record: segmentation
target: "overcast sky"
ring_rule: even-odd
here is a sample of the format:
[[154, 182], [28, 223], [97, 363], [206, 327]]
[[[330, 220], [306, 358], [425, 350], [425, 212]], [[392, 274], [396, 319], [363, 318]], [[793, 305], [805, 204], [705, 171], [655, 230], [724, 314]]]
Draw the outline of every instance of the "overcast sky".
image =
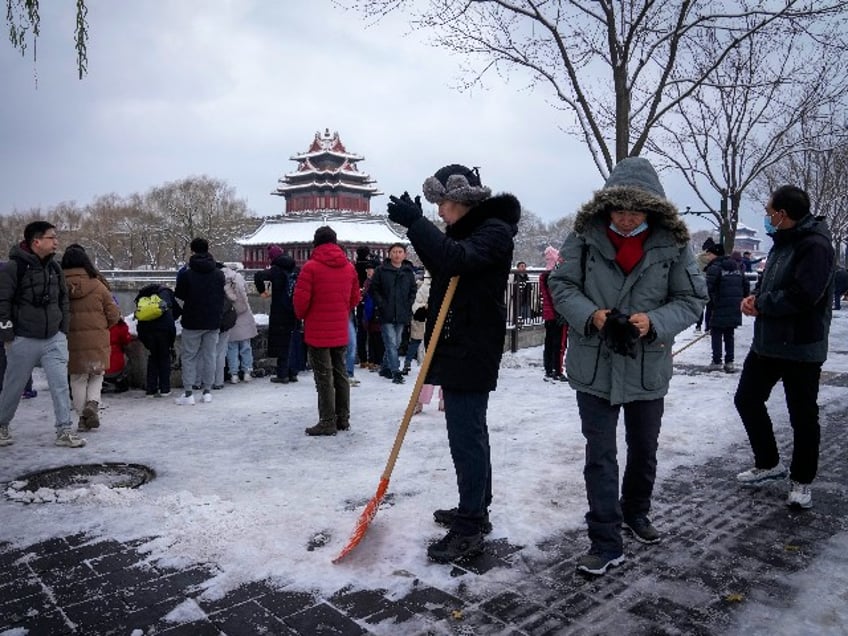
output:
[[[491, 79], [488, 89], [468, 94], [455, 91], [462, 60], [429, 46], [398, 17], [372, 26], [328, 0], [278, 2], [255, 0], [135, 0], [131, 2], [89, 1], [88, 76], [79, 81], [73, 44], [74, 2], [65, 0], [41, 3], [42, 17], [36, 63], [29, 50], [23, 59], [3, 35], [0, 51], [4, 98], [0, 101], [0, 214], [68, 201], [83, 205], [111, 191], [124, 196], [196, 174], [225, 180], [256, 215], [281, 213], [284, 199], [270, 195], [281, 175], [295, 168], [290, 155], [306, 150], [318, 130], [338, 131], [348, 150], [366, 156], [359, 168], [372, 176], [385, 196], [373, 200], [372, 211], [383, 211], [389, 194], [420, 189], [424, 178], [448, 162], [480, 166], [484, 182], [496, 191], [512, 191], [526, 208], [548, 221], [573, 213], [603, 182], [583, 144], [561, 132], [570, 115], [552, 109], [545, 92], [524, 92], [520, 81], [504, 84]], [[669, 196], [681, 209], [702, 207], [678, 177], [669, 173], [661, 175]], [[703, 222], [689, 224], [694, 230], [707, 227]]]

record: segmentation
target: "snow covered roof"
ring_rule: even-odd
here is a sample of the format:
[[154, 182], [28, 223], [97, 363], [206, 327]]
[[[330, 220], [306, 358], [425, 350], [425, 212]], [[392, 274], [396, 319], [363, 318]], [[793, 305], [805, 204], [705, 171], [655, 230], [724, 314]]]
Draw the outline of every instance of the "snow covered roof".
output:
[[313, 179], [312, 181], [293, 183], [283, 183], [274, 191], [271, 194], [280, 196], [283, 192], [289, 192], [297, 190], [333, 189], [352, 190], [360, 191], [373, 194], [382, 194], [376, 186], [357, 183], [329, 181], [330, 180], [317, 181]]
[[316, 229], [322, 226], [329, 225], [336, 232], [338, 243], [383, 244], [389, 245], [403, 239], [402, 235], [395, 232], [388, 224], [387, 217], [379, 217], [361, 218], [333, 216], [311, 216], [286, 217], [279, 219], [266, 219], [254, 233], [236, 241], [240, 246], [248, 246], [275, 244], [312, 243]]
[[323, 135], [318, 130], [312, 143], [306, 152], [296, 154], [291, 157], [292, 160], [301, 161], [313, 157], [323, 155], [332, 155], [344, 159], [355, 161], [362, 160], [364, 157], [360, 155], [349, 153], [341, 141], [337, 131], [330, 135], [329, 129], [325, 128]]

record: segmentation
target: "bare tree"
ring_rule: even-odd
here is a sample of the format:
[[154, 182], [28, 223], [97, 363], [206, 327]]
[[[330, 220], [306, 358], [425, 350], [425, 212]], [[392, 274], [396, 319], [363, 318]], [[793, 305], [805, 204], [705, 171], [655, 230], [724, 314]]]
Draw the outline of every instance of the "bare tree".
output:
[[[6, 0], [6, 20], [9, 31], [9, 42], [24, 55], [31, 44], [34, 63], [37, 59], [37, 42], [40, 35], [40, 5], [39, 0]], [[88, 32], [87, 15], [88, 11], [85, 0], [74, 0], [76, 6], [74, 36], [77, 55], [77, 67], [80, 80], [87, 72], [87, 52]]]
[[[711, 221], [728, 252], [732, 249], [743, 198], [748, 187], [772, 166], [790, 156], [818, 146], [818, 139], [830, 132], [824, 125], [806, 126], [806, 122], [816, 121], [820, 124], [831, 121], [830, 110], [839, 109], [848, 84], [844, 51], [831, 45], [839, 42], [841, 35], [831, 31], [839, 25], [830, 23], [813, 40], [808, 31], [769, 27], [751, 36], [730, 53], [714, 71], [709, 81], [705, 81], [658, 124], [659, 133], [648, 142], [648, 148], [679, 170], [706, 209], [695, 212]], [[703, 44], [706, 60], [714, 58], [723, 45], [710, 33], [705, 33]]]
[[766, 170], [754, 187], [761, 200], [765, 202], [772, 191], [781, 185], [790, 184], [803, 188], [810, 196], [814, 214], [825, 217], [832, 234], [839, 262], [843, 265], [846, 261], [845, 249], [848, 244], [848, 128], [843, 120], [841, 134], [828, 138], [820, 138], [818, 147], [806, 147], [803, 152], [790, 155]]
[[[351, 0], [353, 6], [373, 20], [396, 10], [409, 14], [414, 27], [433, 34], [433, 43], [467, 58], [465, 89], [481, 84], [486, 76], [508, 77], [518, 70], [531, 87], [545, 86], [552, 92], [555, 107], [572, 112], [577, 122], [563, 127], [585, 141], [600, 173], [606, 178], [617, 160], [641, 154], [657, 124], [713, 77], [716, 70], [739, 45], [773, 24], [804, 30], [824, 19], [837, 19], [846, 9], [846, 0], [781, 0], [712, 2], [705, 0], [483, 0], [473, 1], [431, 0], [425, 4], [411, 0]], [[706, 33], [713, 33], [720, 44], [706, 58], [700, 45]]]

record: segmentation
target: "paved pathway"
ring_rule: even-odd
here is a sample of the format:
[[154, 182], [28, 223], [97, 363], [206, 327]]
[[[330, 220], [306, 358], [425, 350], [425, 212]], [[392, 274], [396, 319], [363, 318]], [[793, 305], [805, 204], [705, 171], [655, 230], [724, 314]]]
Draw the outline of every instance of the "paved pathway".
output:
[[[478, 597], [462, 584], [454, 595], [422, 585], [400, 599], [387, 599], [383, 591], [343, 589], [324, 599], [293, 588], [277, 589], [262, 581], [246, 585], [213, 602], [202, 598], [202, 583], [212, 576], [212, 569], [202, 565], [180, 570], [151, 566], [136, 549], [149, 539], [126, 543], [81, 536], [57, 538], [18, 550], [0, 543], [0, 634], [62, 634], [158, 634], [163, 635], [344, 634], [502, 634], [519, 635], [620, 633], [635, 634], [721, 634], [727, 631], [740, 607], [750, 600], [774, 609], [777, 616], [791, 604], [796, 591], [787, 584], [787, 575], [807, 568], [831, 535], [848, 530], [848, 471], [843, 450], [848, 447], [848, 414], [823, 423], [822, 455], [812, 511], [792, 511], [784, 505], [786, 484], [748, 490], [735, 486], [732, 473], [751, 460], [748, 448], [736, 448], [727, 456], [705, 465], [681, 468], [663, 482], [656, 494], [653, 519], [665, 535], [661, 546], [645, 546], [630, 540], [625, 545], [630, 560], [604, 577], [588, 579], [574, 571], [574, 560], [587, 549], [583, 531], [565, 533], [542, 546], [542, 558], [527, 560], [519, 547], [502, 540], [490, 542], [487, 553], [452, 572], [457, 577], [480, 577], [493, 568], [514, 568], [520, 584]], [[834, 376], [824, 380], [844, 387], [845, 376]], [[181, 623], [164, 619], [176, 610]]]

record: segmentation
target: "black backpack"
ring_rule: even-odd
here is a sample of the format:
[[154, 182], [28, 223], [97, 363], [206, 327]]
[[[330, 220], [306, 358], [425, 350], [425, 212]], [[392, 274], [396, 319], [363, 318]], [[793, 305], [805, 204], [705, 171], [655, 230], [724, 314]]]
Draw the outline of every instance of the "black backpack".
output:
[[233, 303], [226, 294], [224, 297], [224, 308], [219, 329], [221, 333], [229, 330], [236, 324], [237, 318], [237, 312]]

